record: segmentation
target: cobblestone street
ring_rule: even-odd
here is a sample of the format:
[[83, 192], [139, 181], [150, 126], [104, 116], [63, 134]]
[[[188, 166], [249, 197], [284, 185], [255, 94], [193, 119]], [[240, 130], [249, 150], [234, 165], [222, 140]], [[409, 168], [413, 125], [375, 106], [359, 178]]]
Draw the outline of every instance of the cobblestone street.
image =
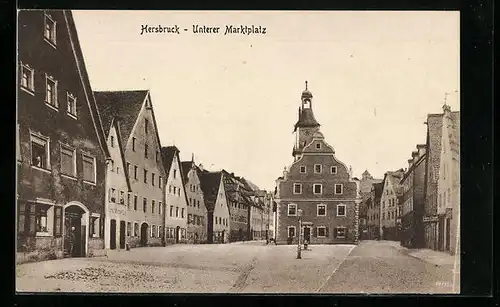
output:
[[139, 248], [128, 251], [110, 251], [106, 257], [65, 259], [23, 264], [16, 267], [16, 291], [81, 292], [122, 292], [157, 293], [171, 292], [184, 293], [342, 293], [446, 293], [452, 292], [453, 266], [448, 263], [434, 264], [416, 258], [386, 242], [374, 242], [366, 241], [357, 246], [351, 245], [314, 245], [302, 253], [302, 259], [296, 259], [296, 246], [286, 245], [276, 246], [258, 242], [252, 242], [217, 245], [176, 245], [165, 247]]

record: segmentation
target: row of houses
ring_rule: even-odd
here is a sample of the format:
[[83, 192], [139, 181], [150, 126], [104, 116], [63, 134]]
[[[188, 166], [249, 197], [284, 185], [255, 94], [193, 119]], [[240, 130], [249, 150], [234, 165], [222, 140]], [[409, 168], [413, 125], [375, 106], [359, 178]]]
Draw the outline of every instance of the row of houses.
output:
[[163, 246], [176, 243], [210, 243], [240, 240], [261, 239], [269, 236], [272, 195], [258, 188], [247, 180], [226, 171], [210, 172], [194, 162], [194, 154], [191, 161], [181, 161], [179, 148], [161, 145], [151, 94], [148, 90], [106, 91], [92, 91], [72, 14], [65, 10], [43, 11], [19, 11], [18, 35], [19, 83], [17, 111], [18, 118], [16, 140], [17, 162], [17, 201], [16, 216], [18, 261], [52, 258], [102, 255], [109, 249], [122, 249], [140, 246]]
[[426, 144], [417, 144], [416, 149], [412, 151], [406, 168], [393, 171], [386, 172], [382, 180], [369, 180], [372, 176], [364, 176], [370, 173], [365, 172], [361, 181], [372, 185], [370, 193], [365, 191], [360, 211], [362, 238], [369, 239], [399, 240], [403, 246], [411, 248], [428, 248], [453, 254], [459, 253], [460, 237], [459, 215], [460, 211], [460, 112], [451, 110], [450, 106], [445, 103], [443, 107], [443, 113], [437, 114], [428, 114], [426, 123], [427, 127]]

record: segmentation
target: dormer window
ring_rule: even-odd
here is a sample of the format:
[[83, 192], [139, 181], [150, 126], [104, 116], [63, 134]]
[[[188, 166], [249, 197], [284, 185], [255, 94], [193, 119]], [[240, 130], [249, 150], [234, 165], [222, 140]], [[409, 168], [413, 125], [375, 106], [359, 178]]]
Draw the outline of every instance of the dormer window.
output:
[[45, 40], [52, 46], [55, 47], [56, 43], [56, 23], [49, 14], [45, 13], [44, 24], [45, 24], [44, 35]]

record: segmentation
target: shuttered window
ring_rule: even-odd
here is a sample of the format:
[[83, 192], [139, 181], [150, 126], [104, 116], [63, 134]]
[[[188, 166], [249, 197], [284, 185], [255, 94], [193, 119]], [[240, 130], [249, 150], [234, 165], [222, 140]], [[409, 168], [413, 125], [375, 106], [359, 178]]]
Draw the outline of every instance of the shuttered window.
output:
[[95, 183], [95, 158], [89, 155], [85, 154], [82, 155], [83, 163], [83, 173], [84, 177], [83, 179], [88, 182]]
[[36, 232], [36, 208], [34, 204], [30, 204], [29, 207], [29, 234], [33, 236]]
[[70, 148], [65, 146], [61, 146], [60, 151], [61, 149], [61, 173], [66, 175], [75, 176], [76, 176], [75, 157], [75, 152], [74, 150]]
[[18, 232], [19, 234], [24, 235], [25, 231], [26, 211], [26, 204], [24, 203], [20, 203], [18, 207], [18, 218], [17, 222]]

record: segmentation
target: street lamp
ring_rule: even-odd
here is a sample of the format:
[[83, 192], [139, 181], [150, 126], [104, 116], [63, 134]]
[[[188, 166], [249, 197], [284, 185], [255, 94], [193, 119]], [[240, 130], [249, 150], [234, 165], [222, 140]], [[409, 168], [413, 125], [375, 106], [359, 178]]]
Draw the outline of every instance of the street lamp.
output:
[[298, 230], [297, 234], [298, 238], [297, 255], [297, 259], [302, 259], [301, 256], [301, 230], [302, 220], [301, 218], [303, 210], [302, 209], [298, 209], [297, 211], [298, 221]]

